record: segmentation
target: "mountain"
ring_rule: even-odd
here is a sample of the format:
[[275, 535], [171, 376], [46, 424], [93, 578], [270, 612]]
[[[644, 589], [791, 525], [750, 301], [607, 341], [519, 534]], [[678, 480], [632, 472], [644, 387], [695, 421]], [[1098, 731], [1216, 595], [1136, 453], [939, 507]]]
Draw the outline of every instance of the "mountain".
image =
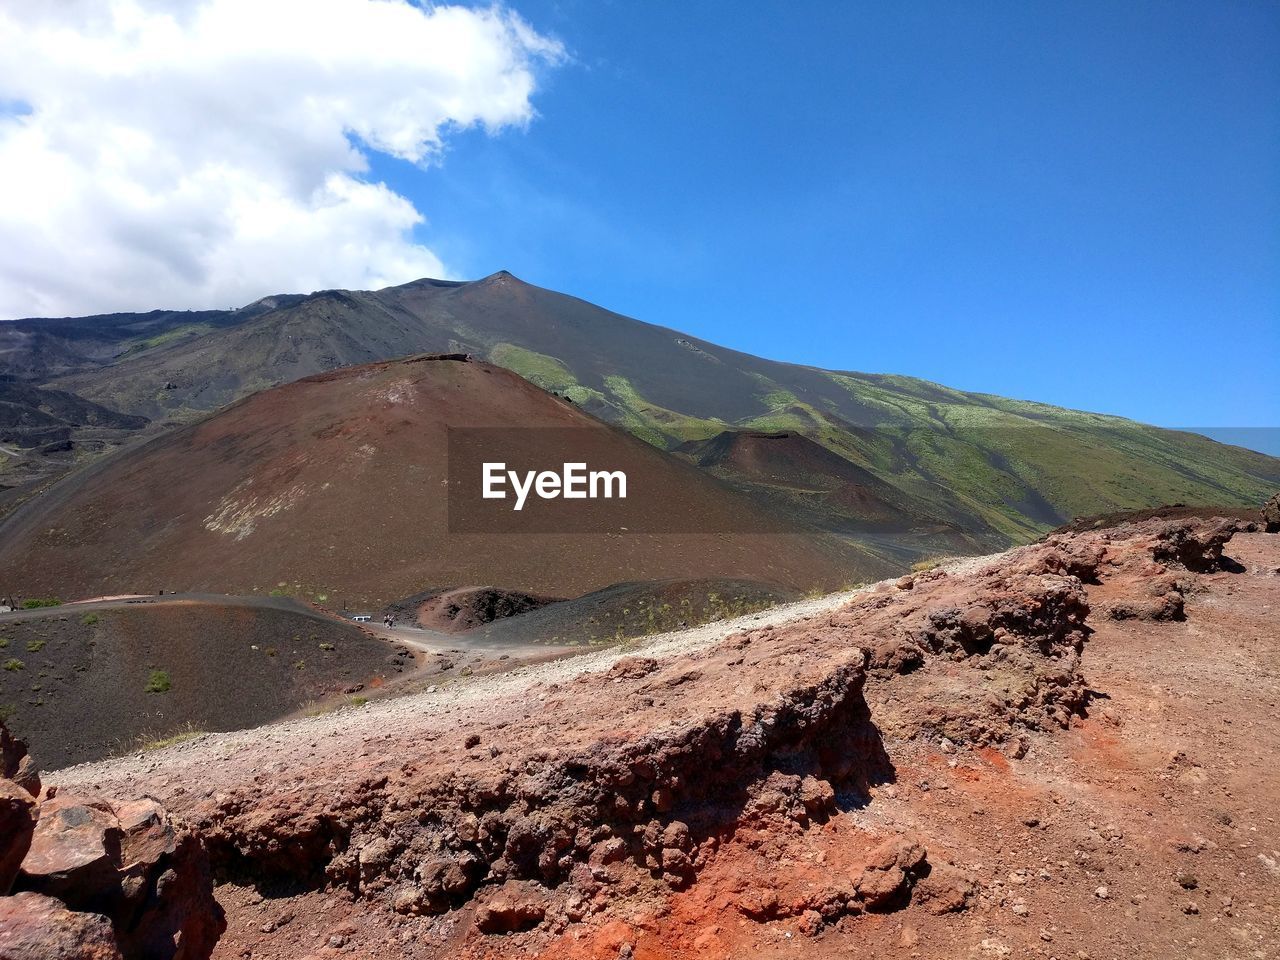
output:
[[119, 413], [66, 391], [42, 388], [12, 375], [0, 374], [0, 517], [37, 492], [43, 483], [66, 471], [82, 459], [95, 457], [132, 437], [148, 425], [147, 417]]
[[[69, 476], [10, 517], [0, 532], [0, 583], [9, 594], [72, 597], [176, 590], [230, 593], [285, 592], [328, 604], [377, 607], [428, 588], [486, 583], [550, 596], [575, 596], [616, 582], [673, 578], [741, 578], [803, 590], [886, 574], [890, 564], [812, 531], [782, 532], [759, 521], [757, 503], [699, 469], [585, 413], [504, 369], [454, 355], [424, 355], [405, 360], [342, 368], [254, 394], [195, 424], [183, 426]], [[482, 441], [501, 430], [494, 453], [515, 464], [532, 457], [549, 469], [571, 461], [626, 472], [627, 500], [558, 501], [559, 515], [539, 502], [516, 514], [505, 502], [478, 500], [480, 473], [463, 470], [465, 448], [450, 446], [451, 430], [483, 428]], [[465, 526], [469, 513], [487, 505], [506, 513], [488, 516], [491, 526]]]
[[532, 286], [503, 271], [473, 283], [423, 280], [374, 292], [331, 291], [266, 299], [242, 310], [202, 314], [140, 314], [72, 321], [19, 321], [9, 337], [0, 323], [0, 346], [10, 343], [9, 364], [20, 368], [25, 344], [56, 340], [62, 354], [52, 385], [121, 411], [157, 419], [197, 417], [255, 391], [317, 372], [424, 351], [468, 351], [503, 366], [665, 450], [733, 431], [794, 433], [808, 438], [900, 494], [884, 501], [922, 516], [922, 530], [960, 530], [975, 546], [992, 548], [1027, 540], [1073, 517], [1173, 502], [1238, 504], [1259, 502], [1280, 484], [1280, 461], [1192, 434], [1160, 429], [1117, 418], [957, 390], [909, 377], [828, 370], [762, 359], [602, 309], [579, 299]]

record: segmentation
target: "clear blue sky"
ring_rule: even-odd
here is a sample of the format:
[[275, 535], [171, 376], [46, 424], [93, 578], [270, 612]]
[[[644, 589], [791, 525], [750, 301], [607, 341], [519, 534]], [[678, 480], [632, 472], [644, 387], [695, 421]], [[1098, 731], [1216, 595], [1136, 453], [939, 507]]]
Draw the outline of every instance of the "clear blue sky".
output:
[[427, 172], [377, 156], [373, 173], [412, 199], [431, 220], [419, 234], [454, 269], [477, 277], [505, 267], [527, 280], [759, 355], [835, 368], [912, 374], [958, 387], [1125, 415], [1166, 426], [1280, 426], [1280, 4], [1268, 1], [1069, 3], [611, 3], [598, 0], [519, 0], [513, 5], [535, 28], [563, 40], [573, 61], [548, 71], [534, 100], [540, 116], [524, 131], [452, 138], [446, 161]]

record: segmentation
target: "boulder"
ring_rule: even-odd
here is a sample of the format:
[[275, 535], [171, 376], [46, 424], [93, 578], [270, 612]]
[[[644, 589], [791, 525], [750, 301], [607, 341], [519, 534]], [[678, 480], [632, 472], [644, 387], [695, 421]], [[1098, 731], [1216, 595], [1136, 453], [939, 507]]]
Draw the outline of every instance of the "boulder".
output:
[[26, 745], [23, 741], [14, 737], [0, 719], [0, 777], [14, 781], [34, 797], [39, 795], [41, 782], [32, 758], [28, 755]]
[[8, 897], [0, 897], [0, 958], [7, 960], [123, 960], [111, 924], [106, 917], [98, 914], [70, 911], [58, 900], [31, 892], [24, 892]]
[[113, 810], [106, 803], [82, 802], [76, 798], [60, 794], [43, 802], [27, 855], [22, 863], [18, 884], [20, 889], [57, 898], [73, 910], [110, 912], [119, 887], [116, 871], [120, 853], [121, 831]]
[[904, 836], [889, 839], [868, 853], [866, 865], [855, 885], [857, 895], [866, 909], [871, 912], [892, 910], [903, 906], [910, 897], [910, 892], [917, 879], [928, 872], [925, 848], [913, 838]]
[[114, 806], [60, 793], [43, 804], [16, 882], [17, 889], [52, 899], [80, 915], [100, 914], [110, 920], [121, 955], [159, 960], [205, 960], [226, 926], [222, 911], [214, 899], [212, 877], [206, 849], [197, 835], [174, 824], [162, 807], [149, 797]]
[[73, 910], [90, 910], [108, 914], [114, 907], [119, 885], [115, 870], [120, 854], [120, 825], [109, 805], [102, 803], [82, 803], [74, 797], [59, 795], [41, 805], [40, 816], [18, 879], [19, 889], [55, 897]]
[[18, 874], [20, 865], [29, 848], [36, 821], [35, 798], [12, 780], [0, 779], [0, 895], [8, 894]]
[[549, 905], [549, 898], [542, 888], [528, 881], [509, 880], [485, 898], [476, 911], [475, 922], [478, 929], [485, 933], [510, 933], [531, 929], [543, 920]]
[[1274, 533], [1280, 532], [1280, 492], [1268, 499], [1262, 509], [1262, 520], [1264, 524], [1265, 532]]

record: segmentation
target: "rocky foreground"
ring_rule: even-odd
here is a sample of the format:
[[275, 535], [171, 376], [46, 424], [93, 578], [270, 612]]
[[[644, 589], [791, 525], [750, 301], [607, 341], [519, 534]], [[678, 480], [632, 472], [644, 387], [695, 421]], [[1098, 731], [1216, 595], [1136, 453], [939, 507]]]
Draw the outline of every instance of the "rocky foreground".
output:
[[[1029, 547], [876, 585], [834, 610], [705, 645], [679, 643], [540, 667], [443, 691], [243, 734], [205, 737], [169, 750], [49, 775], [37, 804], [28, 770], [2, 796], [34, 829], [3, 832], [14, 895], [0, 898], [0, 957], [421, 957], [833, 957], [854, 954], [931, 957], [1273, 957], [1280, 949], [1280, 626], [1280, 538], [1247, 521], [1182, 518], [1061, 534]], [[72, 849], [105, 849], [93, 873], [94, 898], [82, 893]], [[31, 933], [56, 912], [63, 953]], [[217, 878], [216, 906], [207, 896], [207, 871]], [[145, 835], [146, 857], [128, 852]]]

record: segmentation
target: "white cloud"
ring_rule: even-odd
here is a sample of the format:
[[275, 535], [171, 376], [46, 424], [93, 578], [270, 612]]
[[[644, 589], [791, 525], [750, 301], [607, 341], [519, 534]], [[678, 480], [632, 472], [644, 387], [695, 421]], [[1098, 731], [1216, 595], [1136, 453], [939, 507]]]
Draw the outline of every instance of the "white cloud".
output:
[[411, 202], [382, 184], [366, 181], [368, 150], [422, 163], [437, 161], [450, 130], [476, 126], [492, 131], [530, 121], [536, 68], [562, 58], [561, 48], [504, 8], [425, 7], [398, 0], [10, 0], [0, 7], [0, 292], [0, 317], [73, 314], [156, 307], [222, 307], [247, 303], [265, 294], [335, 287], [365, 288], [448, 273], [434, 253], [411, 238], [423, 217]]

